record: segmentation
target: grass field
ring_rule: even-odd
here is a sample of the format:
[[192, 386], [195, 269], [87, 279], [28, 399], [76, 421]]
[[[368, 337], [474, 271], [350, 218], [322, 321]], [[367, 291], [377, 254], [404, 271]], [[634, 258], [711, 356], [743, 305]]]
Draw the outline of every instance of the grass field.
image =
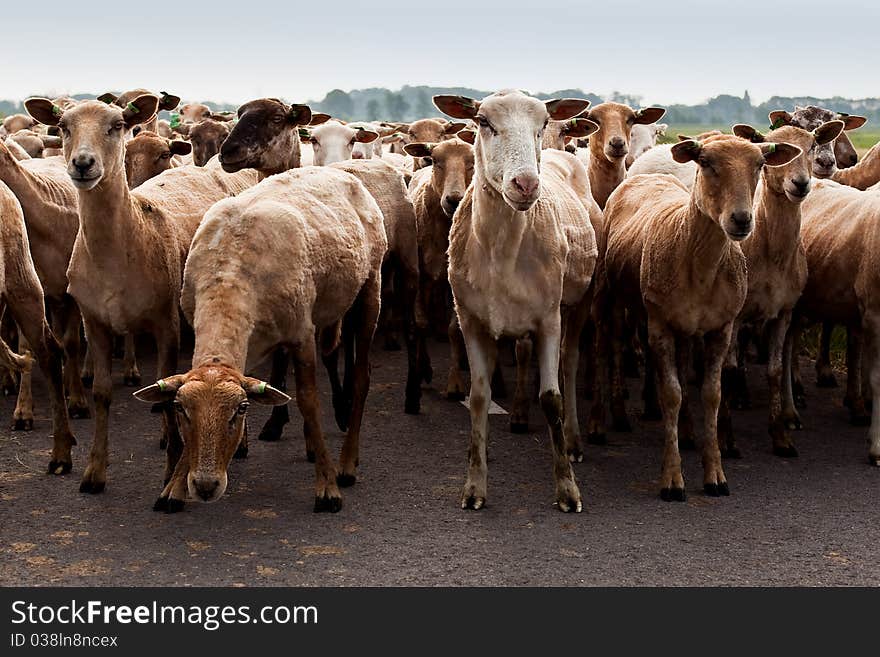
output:
[[[671, 124], [667, 130], [665, 136], [660, 138], [659, 143], [672, 143], [678, 140], [676, 136], [680, 134], [693, 135], [716, 129], [725, 132], [730, 132], [731, 126], [685, 124]], [[847, 133], [859, 153], [860, 158], [872, 146], [880, 140], [880, 127], [870, 125]], [[767, 131], [768, 125], [754, 126], [763, 132]]]

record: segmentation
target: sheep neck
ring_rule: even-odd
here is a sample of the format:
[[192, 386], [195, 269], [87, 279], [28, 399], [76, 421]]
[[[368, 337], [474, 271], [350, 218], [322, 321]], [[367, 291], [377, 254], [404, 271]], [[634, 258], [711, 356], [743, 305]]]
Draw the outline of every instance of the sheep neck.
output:
[[763, 179], [756, 193], [754, 217], [755, 225], [753, 233], [743, 244], [743, 250], [748, 258], [760, 257], [767, 262], [779, 265], [790, 264], [798, 253], [800, 241], [801, 215], [800, 203], [791, 202], [784, 193], [772, 189]]
[[130, 195], [123, 167], [115, 163], [106, 169], [100, 183], [90, 190], [78, 190], [78, 199], [80, 219], [80, 232], [90, 256], [103, 261], [126, 258], [125, 246], [137, 232], [138, 223], [136, 218], [138, 214], [134, 206], [134, 200]]
[[473, 233], [485, 252], [493, 262], [512, 267], [516, 261], [528, 223], [528, 211], [523, 212], [515, 210], [508, 205], [501, 194], [492, 188], [478, 169], [474, 176], [473, 223]]
[[609, 196], [623, 180], [626, 176], [625, 157], [612, 162], [605, 157], [604, 152], [600, 149], [597, 154], [591, 147], [589, 167], [588, 171], [592, 193], [594, 198], [603, 210]]
[[732, 243], [718, 223], [699, 209], [696, 199], [692, 194], [690, 202], [685, 211], [684, 220], [681, 225], [684, 232], [682, 243], [682, 252], [688, 255], [684, 259], [690, 272], [690, 281], [714, 281], [726, 258], [730, 251]]

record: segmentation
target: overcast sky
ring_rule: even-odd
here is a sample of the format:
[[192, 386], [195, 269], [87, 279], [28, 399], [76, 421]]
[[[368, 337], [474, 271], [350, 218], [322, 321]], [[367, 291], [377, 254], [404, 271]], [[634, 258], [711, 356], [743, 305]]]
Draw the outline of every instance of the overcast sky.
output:
[[696, 103], [723, 92], [740, 95], [748, 88], [755, 103], [774, 95], [878, 97], [880, 2], [859, 0], [842, 4], [809, 0], [790, 2], [696, 0], [575, 2], [446, 0], [354, 2], [350, 0], [273, 3], [261, 0], [193, 2], [132, 2], [128, 0], [4, 2], [0, 98], [22, 98], [37, 93], [101, 92], [139, 87], [173, 92], [185, 98], [237, 102], [263, 96], [282, 96], [291, 100], [320, 99], [329, 90], [426, 84], [465, 86], [487, 89], [511, 87], [540, 91], [577, 87], [602, 95], [614, 91], [643, 95], [645, 103]]

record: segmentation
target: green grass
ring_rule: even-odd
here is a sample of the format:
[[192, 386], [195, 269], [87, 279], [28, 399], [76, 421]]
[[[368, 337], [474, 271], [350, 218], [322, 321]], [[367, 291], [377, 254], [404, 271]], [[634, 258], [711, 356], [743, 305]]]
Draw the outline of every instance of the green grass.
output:
[[[684, 124], [671, 124], [667, 130], [665, 135], [659, 139], [657, 143], [673, 143], [678, 141], [678, 134], [693, 136], [711, 130], [719, 130], [729, 133], [731, 126]], [[861, 157], [869, 149], [880, 140], [880, 127], [867, 126], [847, 133]], [[761, 131], [767, 131], [768, 125], [754, 126]]]

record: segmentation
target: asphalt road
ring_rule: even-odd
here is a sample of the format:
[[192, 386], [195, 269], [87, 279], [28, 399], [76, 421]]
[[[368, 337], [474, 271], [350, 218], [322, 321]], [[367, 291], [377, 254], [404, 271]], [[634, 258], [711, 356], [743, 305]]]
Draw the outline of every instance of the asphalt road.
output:
[[[77, 492], [93, 425], [89, 420], [75, 420], [74, 473], [61, 478], [44, 474], [50, 445], [47, 397], [40, 375], [35, 376], [37, 421], [32, 434], [8, 430], [14, 399], [0, 399], [0, 518], [0, 585], [234, 585], [880, 585], [880, 469], [867, 465], [865, 429], [848, 426], [841, 390], [817, 390], [810, 365], [804, 363], [809, 407], [802, 413], [806, 429], [796, 435], [800, 458], [785, 460], [772, 456], [766, 428], [766, 388], [759, 365], [750, 369], [754, 410], [735, 413], [734, 420], [744, 459], [724, 462], [732, 496], [713, 499], [702, 494], [699, 454], [683, 453], [688, 502], [667, 504], [657, 496], [662, 442], [658, 424], [636, 423], [632, 434], [610, 433], [607, 447], [587, 446], [585, 462], [575, 466], [586, 508], [581, 515], [562, 514], [553, 507], [550, 448], [537, 403], [532, 406], [532, 433], [521, 436], [507, 432], [507, 415], [491, 415], [489, 506], [478, 513], [459, 509], [459, 496], [464, 477], [469, 419], [463, 405], [444, 400], [438, 386], [445, 383], [447, 345], [434, 342], [435, 386], [425, 388], [421, 416], [403, 414], [404, 353], [375, 350], [357, 486], [343, 490], [344, 506], [338, 514], [313, 514], [313, 466], [307, 462], [298, 412], [279, 443], [251, 442], [249, 458], [231, 464], [228, 494], [212, 505], [189, 502], [182, 513], [168, 515], [150, 510], [161, 487], [164, 455], [158, 450], [159, 420], [122, 385], [121, 363], [116, 362], [107, 490], [96, 497]], [[338, 453], [342, 437], [331, 420], [328, 389], [322, 378], [322, 408], [331, 451]], [[252, 404], [251, 434], [254, 438], [269, 410]], [[155, 362], [148, 355], [142, 364], [146, 382], [153, 379]], [[586, 426], [587, 401], [581, 404], [582, 426]]]

